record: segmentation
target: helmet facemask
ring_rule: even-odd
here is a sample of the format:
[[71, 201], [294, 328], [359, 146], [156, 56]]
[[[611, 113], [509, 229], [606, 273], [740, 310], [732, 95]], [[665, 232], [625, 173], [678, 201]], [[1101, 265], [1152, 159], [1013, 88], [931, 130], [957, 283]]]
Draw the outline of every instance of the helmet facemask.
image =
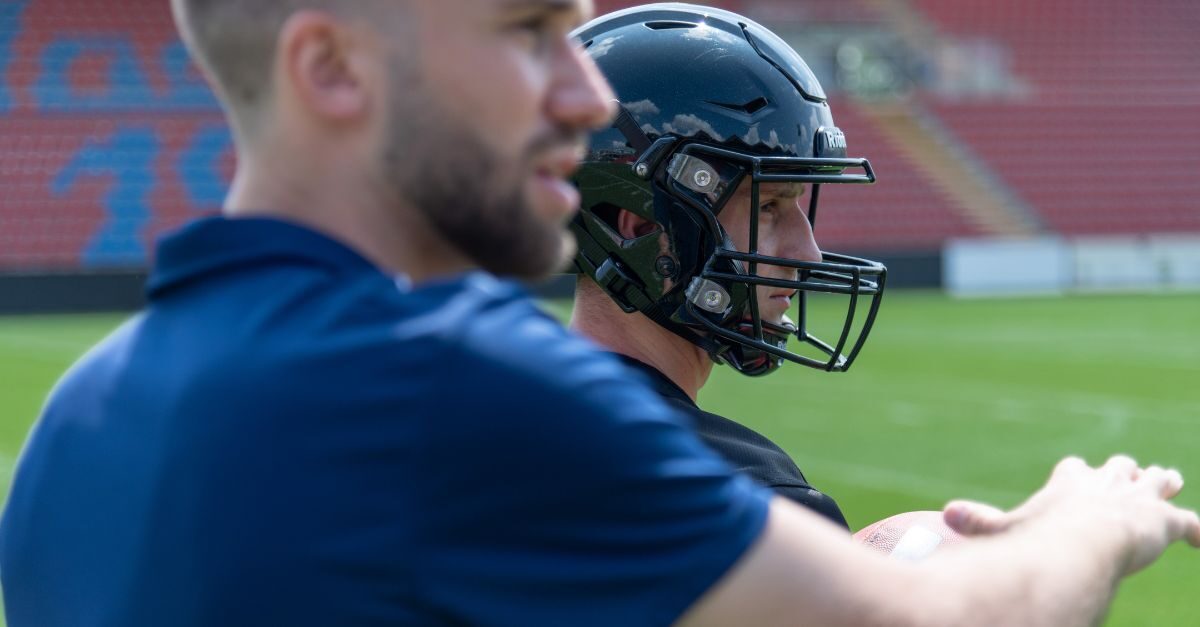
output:
[[[744, 374], [755, 376], [775, 371], [785, 360], [828, 371], [846, 371], [854, 361], [874, 324], [886, 280], [886, 269], [876, 262], [824, 252], [820, 262], [763, 255], [758, 250], [761, 211], [760, 184], [776, 182], [801, 183], [811, 187], [807, 219], [814, 224], [821, 184], [872, 183], [875, 176], [866, 160], [837, 157], [806, 158], [758, 156], [692, 142], [678, 149], [660, 169], [661, 190], [699, 216], [714, 244], [706, 261], [686, 286], [681, 306], [672, 316], [674, 321], [700, 331], [713, 342], [705, 347], [716, 362], [728, 364]], [[809, 297], [812, 293], [841, 295], [847, 299], [845, 314], [833, 341], [821, 338], [809, 330]], [[718, 218], [740, 184], [747, 180], [751, 184], [747, 250], [738, 250]], [[798, 301], [795, 323], [785, 315], [779, 320], [764, 319], [758, 296], [762, 289], [793, 289]], [[784, 273], [761, 272], [771, 267], [786, 269]], [[847, 169], [862, 169], [862, 174], [846, 174]], [[771, 274], [785, 274], [793, 279], [777, 278]], [[794, 338], [794, 350], [787, 345]]]

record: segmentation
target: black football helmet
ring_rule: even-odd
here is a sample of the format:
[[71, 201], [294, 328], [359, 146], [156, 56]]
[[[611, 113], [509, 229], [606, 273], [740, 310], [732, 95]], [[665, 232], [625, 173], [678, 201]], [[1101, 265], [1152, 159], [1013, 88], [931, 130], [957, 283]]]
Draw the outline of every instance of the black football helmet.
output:
[[[855, 360], [873, 325], [885, 286], [886, 268], [877, 262], [824, 252], [820, 263], [758, 254], [759, 183], [794, 182], [810, 184], [808, 220], [815, 221], [820, 185], [833, 183], [872, 184], [876, 178], [867, 159], [846, 157], [846, 136], [834, 126], [824, 92], [804, 60], [781, 39], [753, 21], [723, 10], [677, 2], [636, 7], [599, 17], [574, 32], [613, 87], [621, 105], [613, 126], [592, 134], [589, 150], [574, 180], [582, 195], [582, 209], [570, 225], [579, 242], [575, 268], [594, 279], [627, 313], [639, 312], [705, 350], [716, 363], [726, 363], [746, 375], [761, 375], [774, 371], [786, 360], [829, 371], [846, 371]], [[807, 293], [845, 294], [849, 302], [839, 336], [830, 343], [807, 332]], [[747, 177], [751, 182], [749, 250], [737, 251], [717, 217], [734, 191]], [[757, 291], [760, 286], [798, 290], [798, 322], [773, 323], [760, 318]], [[628, 239], [620, 234], [615, 221], [623, 208], [660, 226], [652, 232]], [[796, 280], [784, 280], [759, 274], [759, 266], [781, 266]], [[813, 358], [788, 349], [788, 338], [797, 338]]]

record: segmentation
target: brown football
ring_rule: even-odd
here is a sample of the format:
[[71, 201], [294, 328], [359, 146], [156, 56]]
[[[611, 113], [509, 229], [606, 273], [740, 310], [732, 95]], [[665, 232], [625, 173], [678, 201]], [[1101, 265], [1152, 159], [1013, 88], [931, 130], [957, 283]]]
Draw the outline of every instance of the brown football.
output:
[[854, 539], [868, 547], [896, 558], [908, 561], [918, 561], [927, 557], [936, 551], [962, 543], [965, 538], [947, 526], [940, 511], [915, 511], [895, 515], [867, 526], [854, 534]]

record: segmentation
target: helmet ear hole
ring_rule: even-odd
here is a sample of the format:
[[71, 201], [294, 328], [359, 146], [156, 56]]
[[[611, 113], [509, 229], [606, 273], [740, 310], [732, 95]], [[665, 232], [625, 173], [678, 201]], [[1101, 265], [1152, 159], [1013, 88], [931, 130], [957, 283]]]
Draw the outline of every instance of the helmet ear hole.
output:
[[618, 224], [618, 218], [622, 209], [612, 204], [606, 202], [602, 202], [593, 207], [590, 212], [616, 234], [621, 232]]
[[624, 209], [619, 209], [617, 216], [617, 230], [624, 239], [634, 239], [655, 233], [661, 230], [660, 225], [646, 218]]
[[600, 220], [618, 237], [624, 240], [635, 239], [662, 231], [662, 227], [653, 221], [610, 203], [600, 203], [591, 209], [590, 213]]

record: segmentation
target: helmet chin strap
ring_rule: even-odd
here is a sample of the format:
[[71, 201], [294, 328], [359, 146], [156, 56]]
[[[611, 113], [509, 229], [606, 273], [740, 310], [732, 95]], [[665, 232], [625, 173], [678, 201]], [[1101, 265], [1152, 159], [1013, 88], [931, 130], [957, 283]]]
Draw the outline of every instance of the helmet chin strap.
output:
[[650, 312], [643, 312], [654, 322], [701, 349], [717, 364], [722, 364], [726, 362], [724, 355], [732, 347], [716, 342], [710, 337], [686, 325], [678, 323], [663, 315], [660, 309], [656, 307]]
[[[725, 358], [734, 369], [747, 376], [762, 376], [773, 372], [781, 367], [784, 359], [753, 347], [736, 343], [728, 349]], [[786, 348], [789, 335], [795, 331], [796, 327], [785, 315], [781, 324], [762, 322], [763, 340], [781, 349]], [[754, 325], [749, 321], [741, 321], [734, 330], [743, 334], [754, 334]]]
[[764, 321], [763, 324], [765, 330], [768, 329], [776, 333], [786, 335], [791, 335], [796, 333], [798, 326], [785, 314], [784, 314], [780, 323], [777, 324]]

